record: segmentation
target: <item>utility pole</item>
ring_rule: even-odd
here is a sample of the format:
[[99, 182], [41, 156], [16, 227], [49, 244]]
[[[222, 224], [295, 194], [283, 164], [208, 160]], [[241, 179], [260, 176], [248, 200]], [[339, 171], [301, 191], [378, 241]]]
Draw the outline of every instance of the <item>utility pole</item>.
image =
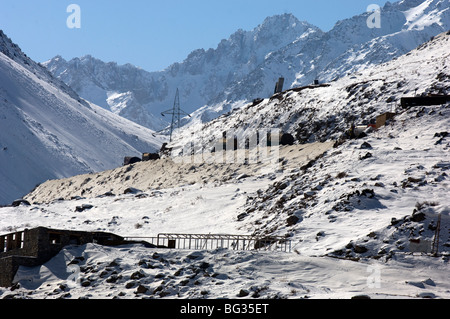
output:
[[432, 254], [433, 256], [437, 256], [438, 255], [439, 245], [439, 239], [441, 224], [441, 214], [439, 214], [435, 233], [435, 236], [433, 240], [432, 249]]
[[177, 88], [174, 104], [172, 109], [161, 113], [162, 116], [168, 115], [172, 115], [172, 117], [170, 129], [170, 142], [172, 142], [172, 138], [174, 130], [180, 128], [181, 116], [182, 114], [191, 117], [190, 115], [185, 112], [181, 110], [180, 106], [179, 89]]

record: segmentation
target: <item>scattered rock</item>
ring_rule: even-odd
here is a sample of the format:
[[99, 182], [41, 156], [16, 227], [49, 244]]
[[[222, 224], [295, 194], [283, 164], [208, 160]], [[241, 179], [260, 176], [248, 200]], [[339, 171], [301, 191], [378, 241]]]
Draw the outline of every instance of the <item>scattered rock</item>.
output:
[[280, 143], [280, 144], [284, 146], [287, 145], [293, 145], [295, 141], [294, 137], [290, 134], [289, 133], [285, 133], [281, 136]]
[[368, 251], [368, 250], [365, 246], [359, 245], [355, 245], [354, 248], [355, 253], [362, 254]]
[[160, 297], [162, 298], [166, 296], [170, 295], [170, 292], [166, 291], [161, 291], [159, 294]]
[[153, 290], [153, 294], [156, 294], [164, 289], [165, 288], [161, 285], [159, 286], [155, 289]]
[[443, 132], [435, 133], [434, 138], [440, 137], [444, 137], [444, 138], [448, 136], [449, 134], [449, 133], [445, 131]]
[[140, 279], [146, 276], [145, 275], [145, 274], [140, 271], [137, 271], [133, 273], [130, 277], [130, 279]]
[[142, 285], [139, 285], [137, 288], [135, 293], [138, 294], [145, 294], [148, 290], [149, 289]]
[[422, 179], [424, 178], [420, 178], [408, 177], [407, 181], [411, 183], [418, 183], [424, 180]]
[[248, 216], [248, 213], [242, 213], [238, 215], [237, 218], [238, 221], [242, 221], [244, 219]]
[[423, 288], [422, 289], [426, 287], [424, 285], [423, 282], [416, 282], [412, 281], [410, 282], [406, 281], [407, 284], [412, 285], [419, 288]]
[[125, 286], [126, 289], [130, 289], [134, 287], [136, 284], [134, 281], [130, 281], [132, 282], [128, 282]]
[[275, 184], [273, 185], [276, 190], [283, 190], [287, 188], [288, 187], [288, 183], [284, 182], [275, 182], [277, 183], [273, 183]]
[[341, 172], [337, 174], [336, 177], [337, 178], [342, 179], [340, 178], [345, 178], [348, 174], [345, 172]]
[[80, 257], [76, 257], [67, 265], [75, 264], [79, 264], [81, 260], [82, 261], [83, 261], [86, 259], [82, 256], [78, 256]]
[[305, 198], [311, 198], [315, 196], [316, 194], [316, 192], [314, 191], [307, 191], [309, 192], [305, 192], [304, 195]]
[[422, 212], [414, 212], [411, 218], [412, 221], [416, 222], [420, 222], [426, 219], [425, 216], [426, 215]]
[[354, 296], [350, 299], [371, 299], [370, 296], [366, 295], [357, 295], [355, 296]]
[[84, 204], [81, 206], [77, 206], [75, 209], [76, 212], [83, 212], [83, 211], [92, 209], [95, 206], [88, 204]]
[[419, 293], [417, 296], [421, 298], [433, 299], [436, 298], [436, 295], [430, 292], [421, 292], [423, 293]]
[[243, 289], [242, 288], [237, 296], [238, 297], [242, 298], [247, 296], [249, 295], [249, 291]]
[[152, 258], [155, 259], [159, 259], [160, 257], [160, 255], [159, 254], [155, 252], [154, 254], [153, 252]]
[[206, 262], [202, 262], [199, 266], [200, 269], [205, 270], [209, 268], [210, 266], [210, 264]]
[[126, 188], [123, 193], [124, 194], [136, 194], [141, 192], [140, 190], [135, 188], [129, 187], [130, 188]]
[[17, 207], [21, 205], [27, 206], [31, 206], [31, 205], [27, 200], [21, 199], [19, 199], [12, 202], [14, 203], [10, 204], [12, 205], [10, 206]]
[[181, 286], [185, 286], [189, 283], [189, 279], [185, 279], [186, 280], [182, 280], [180, 283]]
[[214, 278], [220, 279], [221, 280], [225, 280], [229, 279], [228, 275], [225, 274], [215, 273], [211, 276]]
[[300, 219], [296, 216], [294, 215], [289, 217], [288, 217], [286, 221], [287, 225], [288, 226], [292, 226], [298, 223]]
[[185, 268], [181, 268], [177, 270], [174, 274], [174, 276], [179, 276], [183, 273], [184, 269]]
[[367, 154], [361, 157], [360, 155], [359, 159], [362, 160], [367, 159], [373, 157], [372, 153], [368, 152], [369, 153], [365, 153]]
[[435, 282], [430, 278], [426, 279], [428, 280], [423, 281], [424, 284], [431, 286], [436, 286]]
[[114, 274], [112, 275], [108, 278], [106, 280], [107, 283], [115, 283], [119, 280], [123, 278], [121, 277], [123, 276]]
[[194, 252], [190, 254], [186, 257], [189, 259], [197, 259], [203, 257], [203, 256], [201, 252]]
[[101, 196], [104, 197], [111, 197], [116, 195], [114, 194], [110, 191], [105, 193]]

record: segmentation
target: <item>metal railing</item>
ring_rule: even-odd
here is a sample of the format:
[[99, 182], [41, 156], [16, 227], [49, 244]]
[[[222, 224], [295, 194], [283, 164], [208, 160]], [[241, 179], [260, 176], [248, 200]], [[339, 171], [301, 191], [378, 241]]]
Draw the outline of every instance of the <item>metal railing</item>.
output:
[[274, 251], [291, 252], [291, 241], [284, 237], [276, 236], [263, 236], [241, 235], [219, 234], [177, 234], [163, 233], [165, 234], [160, 234], [156, 237], [126, 237], [125, 240], [139, 240], [144, 241], [161, 248], [176, 249], [199, 250], [212, 250], [220, 248], [235, 250], [255, 250]]

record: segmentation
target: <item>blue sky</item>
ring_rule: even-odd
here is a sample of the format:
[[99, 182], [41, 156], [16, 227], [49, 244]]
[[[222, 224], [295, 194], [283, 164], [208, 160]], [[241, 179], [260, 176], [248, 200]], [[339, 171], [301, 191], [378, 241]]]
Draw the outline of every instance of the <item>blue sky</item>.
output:
[[[220, 40], [227, 38], [238, 29], [251, 30], [263, 22], [266, 17], [284, 13], [292, 13], [300, 20], [305, 20], [327, 31], [339, 20], [365, 12], [370, 4], [384, 5], [387, 0], [225, 0], [221, 1], [215, 0], [74, 0], [0, 0], [0, 28], [29, 56], [37, 62], [43, 62], [59, 54], [68, 59], [89, 54], [107, 62], [112, 61], [122, 64], [131, 63], [149, 71], [159, 71], [173, 63], [183, 61], [191, 51], [200, 48], [216, 48]], [[66, 10], [70, 4], [77, 4], [81, 10], [81, 28], [68, 28], [66, 22], [71, 13]]]

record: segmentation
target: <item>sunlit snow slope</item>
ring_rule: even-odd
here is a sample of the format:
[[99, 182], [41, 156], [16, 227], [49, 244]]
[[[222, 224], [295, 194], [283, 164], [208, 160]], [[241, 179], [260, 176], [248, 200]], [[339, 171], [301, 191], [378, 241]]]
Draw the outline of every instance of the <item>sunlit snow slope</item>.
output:
[[8, 204], [27, 193], [38, 184], [50, 179], [66, 177], [78, 174], [108, 169], [120, 166], [125, 155], [139, 155], [143, 152], [154, 151], [161, 147], [161, 142], [153, 136], [151, 131], [82, 100], [62, 82], [54, 78], [44, 69], [25, 56], [4, 34], [0, 32], [0, 187], [0, 204]]

